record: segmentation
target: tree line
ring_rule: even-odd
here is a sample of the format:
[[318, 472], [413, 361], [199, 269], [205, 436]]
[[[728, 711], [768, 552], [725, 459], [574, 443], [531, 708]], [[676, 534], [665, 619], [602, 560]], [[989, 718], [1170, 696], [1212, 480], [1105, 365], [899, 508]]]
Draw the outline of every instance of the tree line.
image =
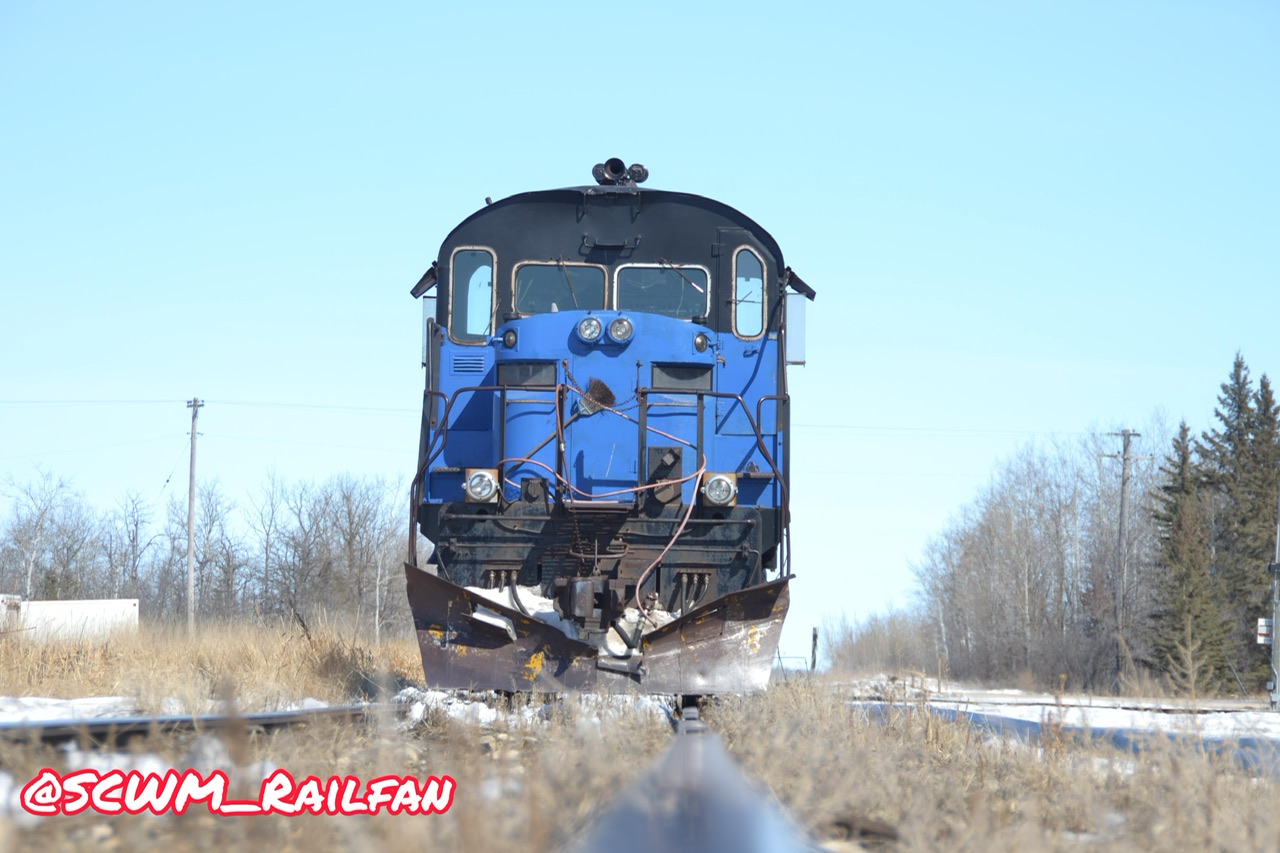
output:
[[[197, 619], [221, 619], [282, 617], [307, 623], [323, 619], [371, 639], [412, 624], [403, 592], [403, 564], [409, 532], [407, 496], [383, 480], [340, 475], [320, 483], [284, 483], [271, 476], [256, 493], [239, 504], [228, 497], [216, 481], [199, 487], [196, 503], [194, 575]], [[0, 531], [0, 591], [39, 599], [137, 598], [143, 620], [184, 622], [187, 614], [187, 501], [173, 498], [161, 508], [130, 491], [108, 509], [93, 509], [69, 481], [42, 470], [28, 482], [6, 481], [12, 508]]]
[[[1071, 444], [1029, 445], [997, 469], [988, 485], [935, 536], [912, 567], [917, 589], [914, 606], [855, 625], [842, 623], [829, 632], [828, 653], [835, 667], [886, 666], [944, 670], [955, 677], [1007, 682], [1013, 679], [1099, 691], [1118, 689], [1125, 678], [1140, 674], [1155, 675], [1190, 693], [1261, 688], [1269, 676], [1269, 649], [1255, 644], [1256, 619], [1270, 614], [1270, 577], [1266, 569], [1274, 554], [1280, 481], [1280, 408], [1265, 374], [1255, 385], [1243, 357], [1238, 355], [1217, 399], [1212, 427], [1196, 436], [1185, 421], [1171, 434], [1159, 425], [1143, 431], [1142, 447], [1125, 464], [1116, 432], [1090, 434]], [[1120, 533], [1122, 477], [1127, 468], [1129, 483], [1123, 551]]]

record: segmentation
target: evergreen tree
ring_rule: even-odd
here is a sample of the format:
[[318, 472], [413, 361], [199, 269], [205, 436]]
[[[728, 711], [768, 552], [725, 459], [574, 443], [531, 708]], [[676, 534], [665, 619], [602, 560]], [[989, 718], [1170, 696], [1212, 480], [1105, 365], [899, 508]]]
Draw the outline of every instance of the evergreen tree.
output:
[[1222, 385], [1215, 414], [1221, 427], [1203, 434], [1199, 452], [1204, 472], [1205, 497], [1209, 508], [1214, 571], [1221, 583], [1225, 599], [1225, 612], [1232, 625], [1233, 660], [1237, 668], [1256, 686], [1264, 681], [1270, 669], [1266, 653], [1253, 641], [1256, 619], [1269, 613], [1269, 577], [1266, 571], [1274, 543], [1277, 491], [1280, 486], [1280, 446], [1278, 440], [1277, 406], [1268, 378], [1264, 375], [1255, 393], [1243, 356], [1237, 353], [1229, 379]]
[[1201, 690], [1217, 688], [1226, 676], [1231, 650], [1231, 627], [1222, 610], [1219, 587], [1211, 572], [1212, 554], [1199, 474], [1194, 463], [1191, 432], [1184, 420], [1173, 442], [1172, 451], [1161, 471], [1166, 478], [1157, 495], [1155, 517], [1161, 540], [1161, 560], [1164, 571], [1153, 619], [1152, 642], [1156, 668]]
[[1249, 492], [1255, 499], [1255, 505], [1250, 509], [1248, 533], [1250, 552], [1261, 553], [1267, 562], [1273, 557], [1276, 539], [1277, 503], [1280, 498], [1280, 412], [1268, 377], [1264, 374], [1260, 380], [1258, 390], [1254, 398], [1254, 417], [1251, 441], [1251, 460]]

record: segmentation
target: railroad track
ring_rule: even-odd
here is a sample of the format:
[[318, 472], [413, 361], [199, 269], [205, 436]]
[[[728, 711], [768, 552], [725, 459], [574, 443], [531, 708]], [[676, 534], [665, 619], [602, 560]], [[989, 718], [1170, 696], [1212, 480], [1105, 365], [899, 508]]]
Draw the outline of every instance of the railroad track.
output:
[[[589, 831], [573, 849], [582, 852], [606, 849], [619, 853], [730, 853], [811, 853], [822, 850], [790, 819], [767, 791], [748, 779], [726, 750], [719, 737], [700, 720], [696, 707], [687, 707], [674, 722], [675, 736], [667, 751], [593, 823]], [[360, 704], [293, 711], [233, 714], [95, 717], [71, 720], [0, 723], [0, 741], [54, 744], [75, 740], [85, 747], [110, 748], [136, 738], [156, 735], [267, 732], [323, 721], [361, 721], [404, 716], [408, 709], [404, 704]], [[897, 837], [891, 829], [879, 836], [883, 839]]]
[[215, 732], [269, 732], [320, 721], [358, 721], [382, 715], [403, 716], [405, 707], [386, 704], [359, 704], [289, 711], [238, 714], [226, 714], [97, 717], [68, 720], [42, 721], [20, 721], [0, 724], [0, 739], [12, 742], [40, 742], [50, 745], [74, 739], [92, 745], [113, 746], [143, 736]]
[[572, 850], [584, 852], [606, 849], [618, 853], [791, 853], [819, 850], [762, 790], [748, 780], [719, 740], [701, 721], [696, 708], [686, 708], [676, 725], [676, 739], [664, 755], [619, 797], [615, 805], [597, 819], [590, 833]]

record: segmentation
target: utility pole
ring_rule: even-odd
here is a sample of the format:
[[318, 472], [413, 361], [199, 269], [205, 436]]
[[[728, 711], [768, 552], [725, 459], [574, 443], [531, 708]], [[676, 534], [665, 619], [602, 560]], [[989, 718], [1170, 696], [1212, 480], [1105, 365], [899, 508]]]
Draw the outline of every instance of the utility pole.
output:
[[1107, 458], [1121, 458], [1122, 465], [1117, 552], [1117, 566], [1119, 577], [1119, 584], [1116, 597], [1117, 641], [1113, 686], [1119, 692], [1119, 677], [1121, 670], [1126, 607], [1128, 595], [1127, 550], [1127, 511], [1130, 482], [1130, 467], [1135, 458], [1131, 454], [1131, 440], [1141, 434], [1128, 429], [1123, 429], [1118, 433], [1108, 433], [1122, 438], [1122, 454], [1102, 454]]
[[195, 483], [197, 426], [198, 410], [205, 404], [197, 398], [193, 398], [185, 404], [192, 410], [190, 445], [189, 491], [187, 529], [188, 534], [187, 553], [187, 598], [188, 634], [193, 636], [195, 629], [194, 543], [195, 539], [195, 502], [196, 490]]

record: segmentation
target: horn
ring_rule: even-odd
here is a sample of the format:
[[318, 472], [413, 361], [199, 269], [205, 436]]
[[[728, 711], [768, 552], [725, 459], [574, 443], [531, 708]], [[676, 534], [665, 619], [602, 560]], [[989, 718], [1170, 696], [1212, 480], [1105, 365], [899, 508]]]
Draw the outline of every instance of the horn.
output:
[[618, 158], [610, 158], [605, 163], [605, 175], [611, 182], [616, 183], [622, 180], [626, 177], [626, 167], [623, 161]]

